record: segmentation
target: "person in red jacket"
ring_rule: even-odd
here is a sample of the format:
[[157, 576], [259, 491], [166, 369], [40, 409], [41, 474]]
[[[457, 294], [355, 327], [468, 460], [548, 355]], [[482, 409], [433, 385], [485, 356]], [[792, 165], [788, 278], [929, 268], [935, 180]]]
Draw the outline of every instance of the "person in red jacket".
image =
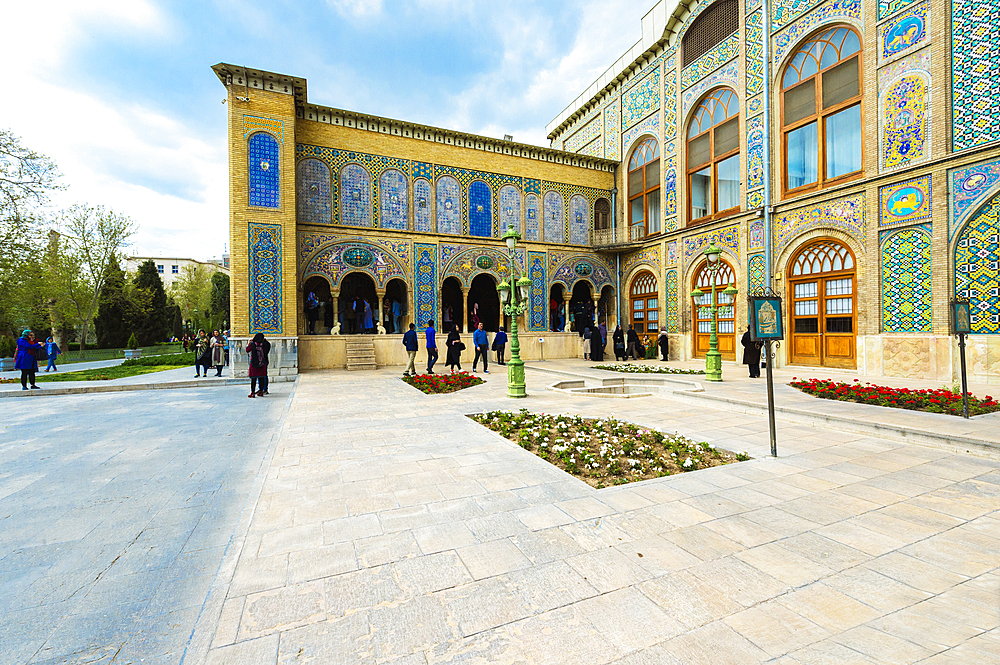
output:
[[268, 356], [271, 346], [262, 333], [257, 333], [247, 345], [246, 350], [249, 360], [249, 373], [251, 390], [248, 398], [261, 397], [268, 394], [268, 378], [267, 374], [268, 364]]

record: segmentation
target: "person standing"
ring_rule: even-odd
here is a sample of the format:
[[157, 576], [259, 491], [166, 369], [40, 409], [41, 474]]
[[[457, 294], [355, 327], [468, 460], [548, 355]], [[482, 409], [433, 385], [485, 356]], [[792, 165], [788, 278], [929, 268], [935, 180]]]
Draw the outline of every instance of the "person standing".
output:
[[230, 332], [231, 331], [227, 330], [223, 332], [224, 346], [225, 366], [229, 368], [230, 360]]
[[625, 360], [626, 352], [625, 337], [620, 325], [617, 325], [613, 335], [613, 345], [616, 361]]
[[661, 361], [668, 361], [669, 341], [668, 334], [665, 327], [661, 325], [658, 335], [658, 344], [661, 355]]
[[591, 352], [592, 344], [592, 334], [589, 327], [584, 329], [583, 334], [583, 354], [584, 360], [588, 360], [590, 356]]
[[356, 303], [352, 300], [348, 300], [345, 310], [346, 328], [346, 334], [351, 334], [355, 332], [356, 318]]
[[443, 311], [443, 330], [451, 332], [450, 331], [453, 324], [453, 307], [449, 304], [445, 304]]
[[15, 368], [21, 370], [21, 380], [22, 390], [28, 390], [30, 381], [30, 389], [40, 389], [36, 384], [36, 374], [38, 367], [36, 353], [43, 348], [42, 344], [36, 341], [34, 333], [30, 330], [26, 329], [17, 341], [15, 357]]
[[223, 368], [225, 361], [225, 345], [224, 340], [219, 331], [213, 331], [213, 335], [210, 341], [212, 352], [211, 364], [216, 368], [216, 377], [221, 377]]
[[415, 359], [418, 348], [418, 341], [417, 334], [415, 330], [415, 325], [411, 323], [407, 332], [403, 336], [402, 342], [408, 354], [408, 363], [403, 373], [403, 377], [410, 376], [416, 376], [415, 365]]
[[318, 299], [314, 292], [310, 291], [306, 298], [306, 311], [308, 323], [308, 327], [307, 334], [315, 334], [315, 325], [318, 319], [318, 311], [320, 304]]
[[364, 332], [370, 334], [374, 328], [374, 322], [370, 303], [366, 300], [364, 300], [363, 315], [363, 322]]
[[465, 347], [463, 342], [462, 344], [457, 324], [453, 324], [452, 329], [449, 333], [446, 342], [447, 349], [446, 360], [446, 365], [451, 369], [451, 373], [455, 372], [456, 368], [461, 372], [460, 357], [461, 352]]
[[268, 356], [271, 346], [262, 333], [257, 333], [247, 345], [246, 350], [249, 360], [249, 373], [251, 390], [248, 396], [249, 398], [262, 397], [268, 393], [268, 378], [267, 374], [268, 364]]
[[747, 329], [741, 337], [741, 344], [744, 348], [743, 353], [742, 363], [748, 365], [749, 373], [750, 378], [760, 378], [760, 359], [763, 342], [751, 340], [750, 329], [749, 323]]
[[432, 374], [434, 373], [432, 369], [438, 358], [438, 350], [436, 344], [436, 333], [433, 320], [428, 320], [425, 335], [427, 355], [427, 373]]
[[477, 321], [477, 325], [473, 335], [473, 341], [475, 348], [475, 353], [473, 365], [473, 372], [477, 372], [476, 368], [478, 360], [481, 356], [483, 361], [484, 373], [489, 373], [488, 368], [489, 343], [488, 336], [484, 329], [482, 322]]
[[505, 349], [508, 339], [508, 337], [504, 330], [502, 325], [494, 337], [493, 348], [496, 353], [497, 363], [500, 365], [505, 365]]
[[626, 336], [627, 339], [626, 358], [631, 357], [637, 360], [639, 359], [639, 348], [642, 346], [637, 333], [634, 329], [634, 326], [630, 324]]
[[47, 338], [45, 346], [46, 354], [48, 361], [48, 365], [46, 371], [58, 371], [56, 364], [56, 360], [61, 351], [58, 345], [51, 336]]
[[471, 329], [474, 331], [478, 329], [480, 325], [480, 319], [478, 315], [478, 310], [479, 306], [478, 303], [474, 303], [472, 308], [471, 321]]
[[[402, 321], [403, 313], [402, 304], [399, 300], [394, 300], [391, 305], [393, 320], [393, 332], [398, 333], [402, 331]], [[413, 326], [414, 330], [415, 326]]]
[[189, 341], [190, 339], [188, 334], [185, 334], [182, 340], [183, 352], [186, 353], [189, 351]]
[[211, 347], [208, 339], [204, 330], [200, 329], [197, 334], [194, 344], [195, 365], [196, 371], [196, 378], [200, 378], [202, 373], [202, 367], [204, 366], [204, 373], [207, 377], [208, 366], [210, 361]]

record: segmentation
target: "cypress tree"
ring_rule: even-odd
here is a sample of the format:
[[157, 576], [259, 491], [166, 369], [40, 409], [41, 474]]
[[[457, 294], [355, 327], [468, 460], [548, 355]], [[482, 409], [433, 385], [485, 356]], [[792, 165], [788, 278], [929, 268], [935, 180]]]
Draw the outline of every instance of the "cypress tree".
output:
[[100, 305], [94, 322], [98, 348], [123, 348], [129, 336], [129, 329], [135, 317], [135, 308], [129, 300], [126, 290], [126, 274], [119, 265], [117, 257], [112, 256], [106, 268], [106, 278], [100, 293]]
[[169, 335], [169, 322], [167, 308], [167, 297], [160, 277], [152, 260], [147, 260], [140, 265], [133, 281], [133, 285], [139, 293], [142, 310], [140, 320], [136, 322], [135, 329], [140, 345], [145, 346], [161, 341]]

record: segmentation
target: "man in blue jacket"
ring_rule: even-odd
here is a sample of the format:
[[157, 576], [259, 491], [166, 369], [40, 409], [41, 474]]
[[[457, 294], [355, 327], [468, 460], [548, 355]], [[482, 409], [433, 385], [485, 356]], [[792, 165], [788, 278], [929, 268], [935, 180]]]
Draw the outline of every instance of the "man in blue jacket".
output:
[[484, 372], [488, 374], [488, 363], [489, 343], [488, 336], [483, 327], [483, 324], [480, 322], [473, 334], [473, 341], [475, 348], [475, 355], [473, 363], [473, 372], [477, 372], [476, 367], [478, 360], [481, 356], [483, 360]]
[[497, 355], [497, 363], [500, 365], [505, 365], [505, 349], [508, 339], [503, 327], [501, 326], [495, 335], [492, 347]]
[[408, 364], [404, 371], [403, 376], [416, 376], [415, 366], [414, 366], [416, 354], [418, 349], [418, 341], [417, 334], [415, 330], [415, 325], [411, 323], [408, 330], [403, 336], [402, 342], [408, 353]]
[[425, 332], [427, 356], [427, 373], [432, 374], [434, 373], [432, 368], [438, 358], [438, 350], [436, 346], [436, 334], [433, 320], [429, 320], [427, 323], [427, 327]]

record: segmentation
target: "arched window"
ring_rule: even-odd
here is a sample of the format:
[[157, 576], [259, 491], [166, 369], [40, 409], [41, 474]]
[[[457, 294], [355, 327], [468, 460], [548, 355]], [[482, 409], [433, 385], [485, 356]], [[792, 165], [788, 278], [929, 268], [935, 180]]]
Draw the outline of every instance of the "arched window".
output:
[[504, 185], [499, 189], [498, 196], [498, 215], [500, 223], [499, 228], [501, 235], [511, 226], [517, 229], [521, 228], [521, 202], [520, 191], [515, 187], [511, 185]]
[[540, 206], [539, 197], [535, 194], [527, 194], [525, 198], [525, 241], [540, 241], [542, 238], [540, 228]]
[[739, 26], [739, 0], [720, 0], [699, 15], [692, 23], [685, 34], [682, 43], [683, 56], [682, 67], [688, 66], [736, 31]]
[[297, 180], [297, 214], [299, 223], [318, 223], [327, 224], [331, 223], [331, 172], [325, 163], [317, 159], [309, 158], [299, 162], [296, 168]]
[[550, 190], [543, 196], [543, 209], [544, 213], [543, 228], [545, 241], [550, 242], [561, 243], [565, 242], [565, 231], [564, 227], [565, 207], [563, 196], [554, 190]]
[[407, 180], [403, 173], [395, 169], [387, 169], [382, 175], [379, 180], [380, 218], [378, 223], [381, 228], [404, 230], [408, 229], [408, 191]]
[[353, 163], [347, 163], [342, 168], [340, 174], [340, 192], [341, 224], [360, 227], [372, 227], [372, 189], [369, 172], [359, 164]]
[[468, 216], [469, 222], [469, 234], [473, 236], [488, 237], [493, 236], [492, 211], [492, 193], [490, 188], [485, 182], [477, 180], [470, 184], [468, 192], [469, 202], [468, 200], [469, 210]]
[[610, 220], [611, 212], [610, 203], [605, 198], [600, 198], [595, 202], [594, 213], [594, 226], [595, 230], [606, 230], [610, 229]]
[[654, 138], [646, 138], [635, 148], [629, 161], [628, 183], [630, 240], [636, 240], [660, 232], [660, 155], [658, 143]]
[[791, 327], [790, 361], [797, 364], [855, 368], [856, 331], [855, 282], [855, 259], [849, 248], [837, 240], [823, 238], [805, 245], [789, 263], [790, 319]]
[[280, 208], [280, 189], [279, 148], [277, 140], [268, 133], [261, 131], [250, 136], [248, 143], [248, 205], [269, 208]]
[[432, 232], [433, 228], [431, 214], [431, 187], [429, 181], [424, 178], [417, 178], [414, 182], [413, 188], [414, 200], [414, 230], [420, 232]]
[[656, 277], [650, 272], [644, 271], [633, 279], [630, 290], [631, 314], [631, 323], [638, 334], [657, 333], [659, 328], [658, 311], [658, 297]]
[[445, 175], [439, 178], [436, 184], [436, 209], [437, 233], [462, 234], [461, 203], [461, 191], [458, 180], [454, 177]]
[[738, 211], [740, 203], [740, 171], [739, 102], [735, 93], [727, 88], [719, 88], [704, 98], [696, 108], [689, 127], [687, 149], [687, 167], [689, 183], [689, 218], [692, 223], [706, 221]]
[[[718, 349], [725, 360], [736, 360], [736, 331], [734, 299], [722, 292], [730, 285], [736, 286], [736, 276], [733, 267], [724, 259], [720, 259], [715, 278], [717, 313], [717, 335]], [[711, 310], [712, 300], [712, 274], [707, 261], [703, 261], [695, 273], [694, 285], [704, 294], [698, 298], [693, 297], [692, 305], [695, 318], [694, 336], [695, 356], [704, 357], [710, 347], [711, 327], [713, 319]]]
[[590, 215], [589, 208], [589, 203], [584, 196], [577, 194], [571, 197], [569, 205], [570, 209], [570, 243], [576, 245], [587, 245], [589, 242]]
[[860, 175], [862, 170], [862, 140], [860, 39], [853, 29], [836, 27], [817, 34], [802, 44], [791, 58], [782, 79], [782, 129], [784, 160], [783, 190], [788, 193], [820, 188], [837, 181]]

